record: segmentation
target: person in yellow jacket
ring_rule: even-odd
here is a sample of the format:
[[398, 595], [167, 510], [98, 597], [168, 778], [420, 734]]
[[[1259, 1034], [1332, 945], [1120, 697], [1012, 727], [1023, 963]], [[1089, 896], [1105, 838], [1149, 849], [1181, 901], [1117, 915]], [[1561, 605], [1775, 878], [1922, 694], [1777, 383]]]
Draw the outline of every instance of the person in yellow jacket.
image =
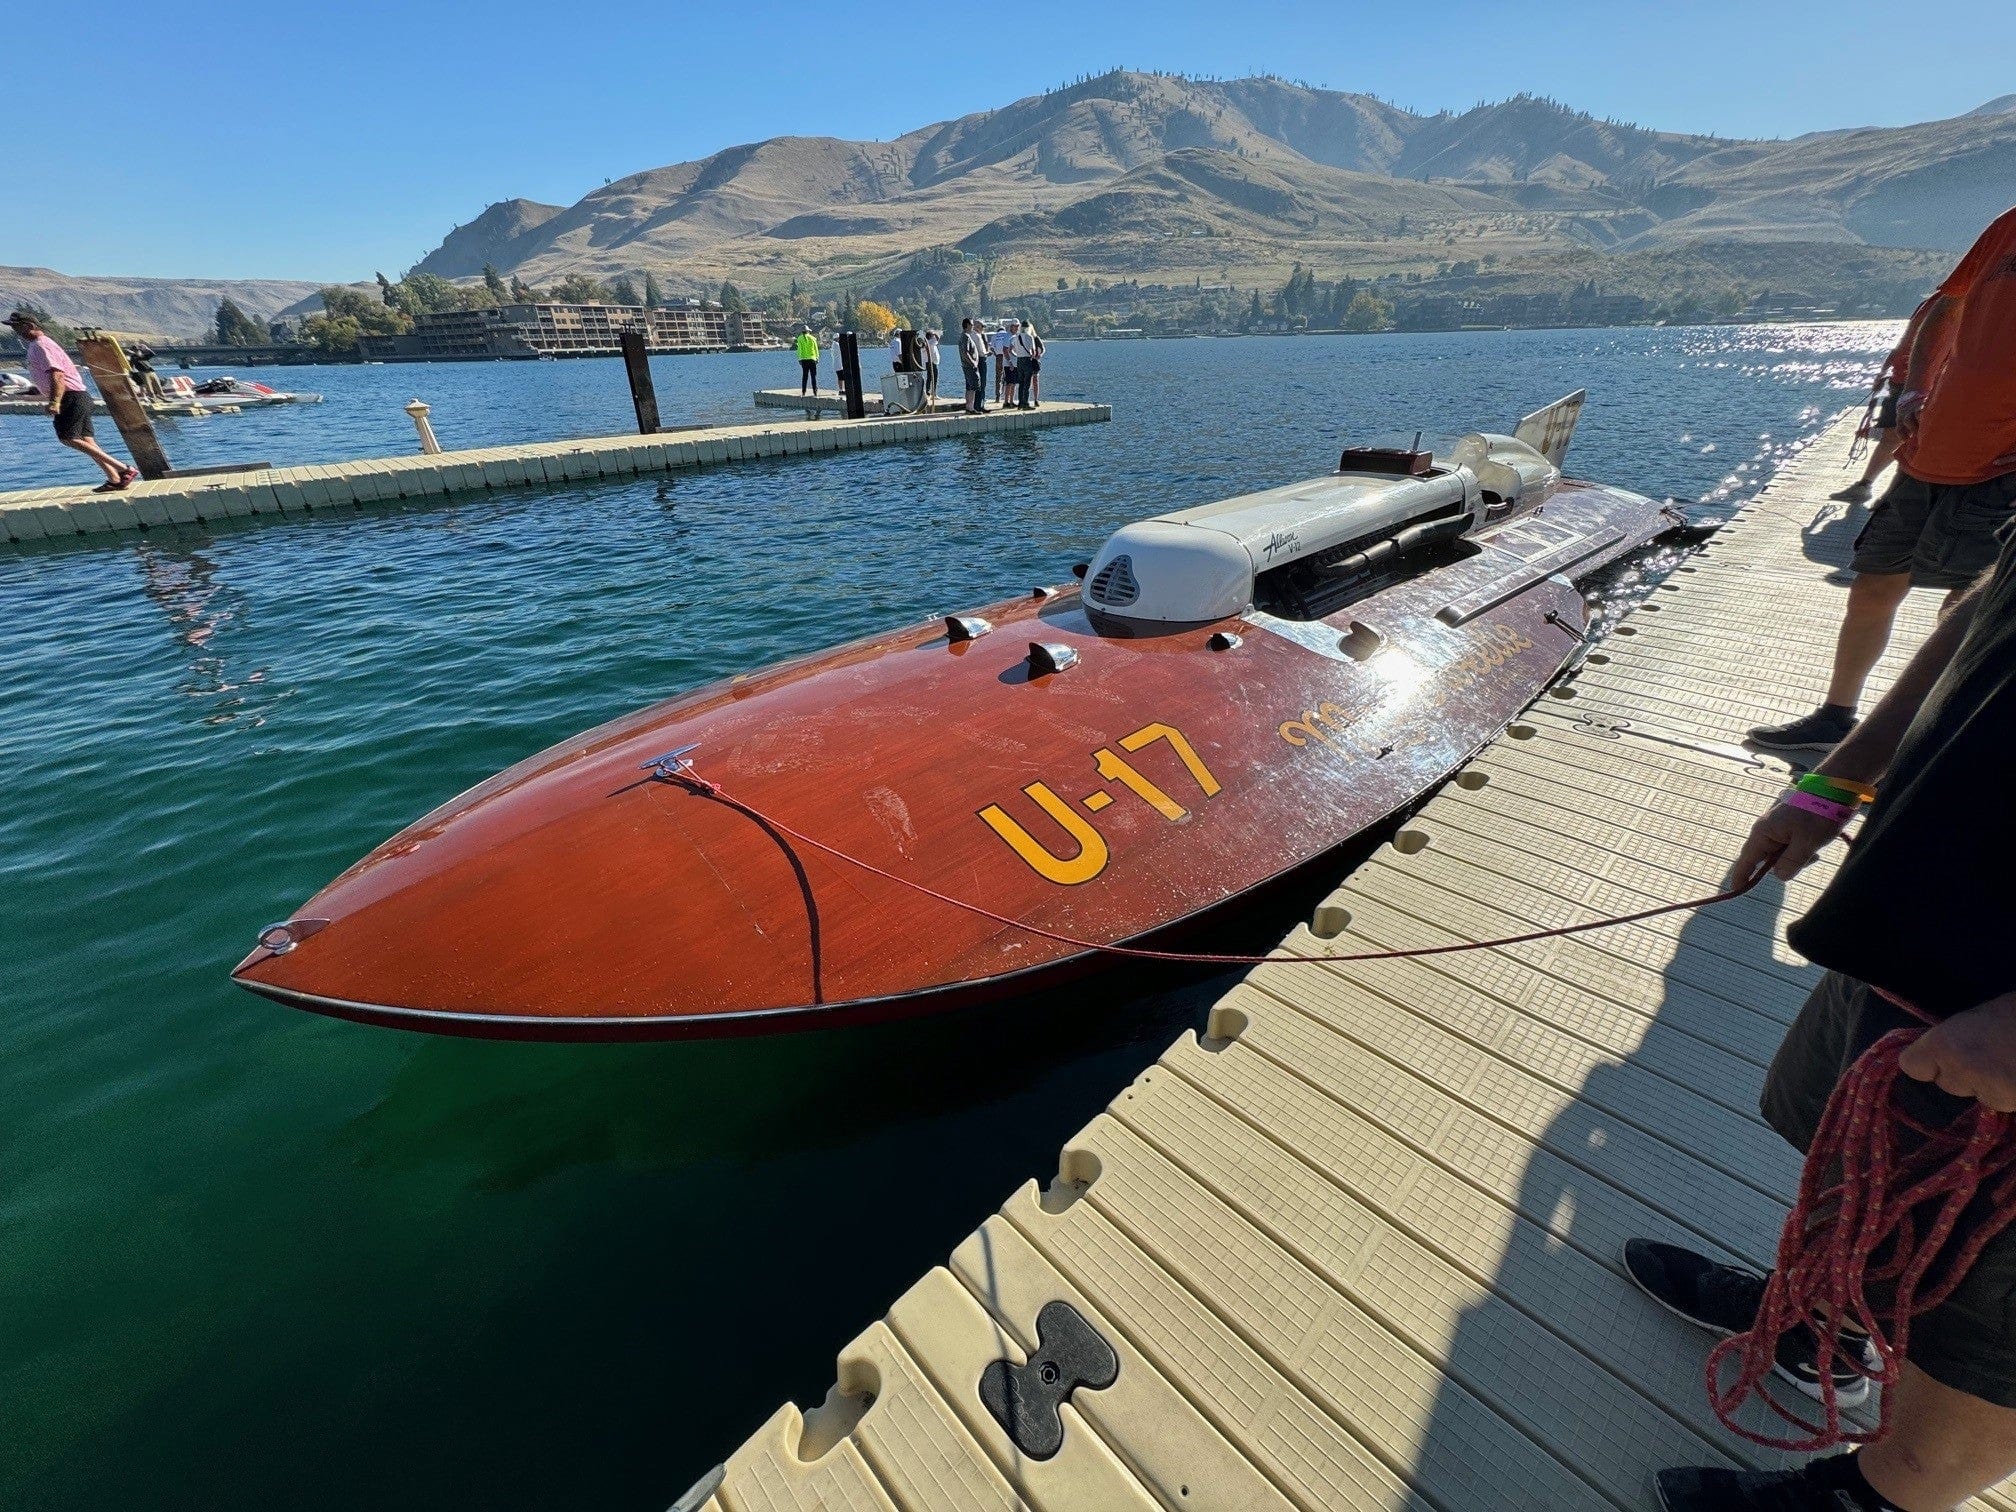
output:
[[808, 393], [816, 394], [818, 390], [818, 369], [819, 346], [817, 338], [809, 326], [804, 326], [796, 339], [795, 349], [801, 368], [801, 395]]

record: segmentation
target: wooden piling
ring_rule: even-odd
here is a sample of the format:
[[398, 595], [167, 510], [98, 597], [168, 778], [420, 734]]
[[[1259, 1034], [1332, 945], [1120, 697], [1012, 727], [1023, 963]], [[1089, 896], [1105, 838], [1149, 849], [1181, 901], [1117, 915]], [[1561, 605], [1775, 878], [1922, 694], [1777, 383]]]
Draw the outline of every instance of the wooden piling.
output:
[[864, 418], [866, 413], [862, 392], [858, 340], [856, 333], [844, 330], [837, 336], [839, 372], [839, 386], [845, 396], [847, 418], [858, 420]]
[[86, 336], [80, 340], [80, 349], [135, 464], [144, 479], [152, 481], [168, 477], [171, 469], [135, 387], [125, 355], [115, 339], [103, 336]]
[[640, 332], [626, 330], [620, 334], [620, 342], [640, 434], [656, 434], [661, 428], [659, 410], [644, 337]]

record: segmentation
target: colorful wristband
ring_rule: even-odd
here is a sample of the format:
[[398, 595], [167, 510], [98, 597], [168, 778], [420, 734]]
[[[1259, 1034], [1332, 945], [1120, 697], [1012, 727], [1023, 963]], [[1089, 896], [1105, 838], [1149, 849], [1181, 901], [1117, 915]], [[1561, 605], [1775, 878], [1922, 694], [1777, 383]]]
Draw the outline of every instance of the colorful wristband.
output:
[[1801, 775], [1792, 785], [1797, 789], [1831, 801], [1853, 806], [1873, 799], [1875, 790], [1865, 784], [1853, 783], [1815, 772], [1808, 772]]
[[1780, 802], [1827, 819], [1839, 826], [1844, 826], [1854, 815], [1857, 809], [1852, 805], [1835, 802], [1796, 788], [1787, 790], [1781, 797]]

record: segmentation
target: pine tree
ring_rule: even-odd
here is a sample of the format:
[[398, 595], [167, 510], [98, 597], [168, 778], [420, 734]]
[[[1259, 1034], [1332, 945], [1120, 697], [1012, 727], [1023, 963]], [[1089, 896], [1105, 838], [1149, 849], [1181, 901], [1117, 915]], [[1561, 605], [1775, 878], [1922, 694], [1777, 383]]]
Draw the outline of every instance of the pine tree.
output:
[[252, 319], [229, 297], [220, 300], [215, 321], [216, 340], [221, 345], [244, 347], [266, 345], [270, 334], [257, 322]]
[[507, 298], [507, 287], [494, 263], [485, 263], [483, 270], [483, 278], [486, 289], [495, 301], [501, 303]]
[[522, 278], [514, 274], [510, 286], [510, 294], [513, 301], [524, 303], [529, 303], [535, 301], [537, 297], [536, 291], [524, 282]]
[[647, 271], [644, 276], [643, 302], [646, 309], [657, 309], [663, 302], [662, 294], [654, 274]]
[[723, 280], [719, 295], [719, 302], [723, 311], [734, 312], [745, 312], [748, 306], [741, 293], [731, 281]]
[[640, 300], [635, 287], [628, 275], [619, 275], [607, 285], [610, 302], [618, 305], [633, 306], [640, 304]]

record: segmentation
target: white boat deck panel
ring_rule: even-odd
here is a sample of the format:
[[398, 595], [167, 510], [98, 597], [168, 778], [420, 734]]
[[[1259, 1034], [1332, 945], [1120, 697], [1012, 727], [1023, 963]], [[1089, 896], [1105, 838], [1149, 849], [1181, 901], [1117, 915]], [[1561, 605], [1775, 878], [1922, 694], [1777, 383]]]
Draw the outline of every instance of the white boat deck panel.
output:
[[[1053, 1180], [1029, 1183], [840, 1353], [835, 1394], [809, 1418], [787, 1403], [678, 1505], [738, 1512], [823, 1508], [1217, 1509], [1420, 1509], [1424, 1512], [1652, 1508], [1651, 1474], [1663, 1465], [1779, 1463], [1717, 1424], [1701, 1383], [1708, 1340], [1647, 1303], [1621, 1273], [1618, 1247], [1633, 1234], [1661, 1236], [1760, 1267], [1770, 1264], [1799, 1165], [1754, 1111], [1766, 1063], [1817, 973], [1784, 945], [1783, 929], [1825, 882], [1826, 862], [1809, 877], [1704, 912], [1508, 949], [1406, 961], [1263, 965], [1069, 1143]], [[1341, 954], [1513, 934], [1710, 893], [1788, 769], [1737, 747], [1747, 725], [1809, 708], [1823, 683], [1844, 590], [1836, 577], [1861, 514], [1824, 500], [1844, 480], [1850, 424], [1830, 427], [1600, 647], [1338, 888], [1284, 950]], [[1042, 1306], [1060, 1299], [1079, 1311], [1120, 1359], [1110, 1387], [1076, 1389], [1062, 1408], [1063, 1447], [1045, 1460], [1019, 1450], [977, 1392], [990, 1361], [1027, 1359]], [[1936, 595], [1913, 594], [1880, 683], [1931, 627]], [[2016, 1495], [2000, 1489], [1971, 1505], [2016, 1512]]]

